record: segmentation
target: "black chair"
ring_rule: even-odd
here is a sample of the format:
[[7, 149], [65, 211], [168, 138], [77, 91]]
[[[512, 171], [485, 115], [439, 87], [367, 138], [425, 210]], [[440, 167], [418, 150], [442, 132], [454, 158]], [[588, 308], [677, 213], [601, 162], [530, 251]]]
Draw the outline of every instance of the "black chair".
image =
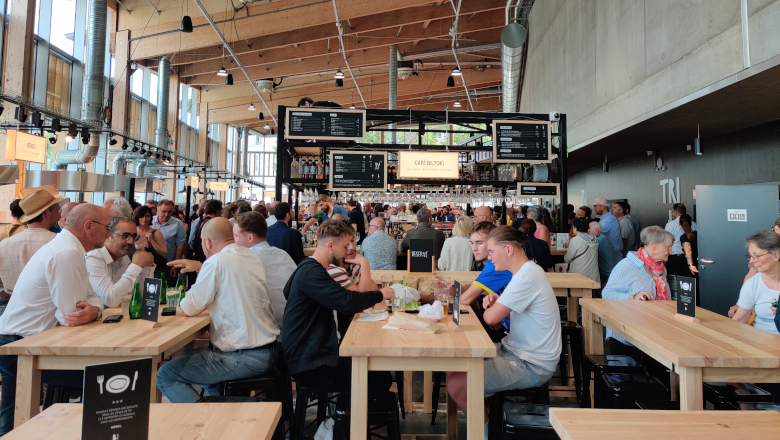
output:
[[397, 389], [398, 401], [401, 413], [401, 418], [405, 419], [404, 393], [404, 371], [395, 371], [395, 380]]
[[433, 372], [433, 380], [434, 382], [432, 392], [432, 408], [431, 425], [435, 425], [437, 415], [441, 384], [442, 380], [446, 375], [442, 372]]
[[[566, 385], [567, 379], [569, 380], [567, 364], [571, 362], [573, 371], [576, 397], [578, 406], [583, 407], [583, 396], [585, 392], [583, 388], [583, 367], [584, 349], [582, 327], [575, 322], [565, 320], [562, 324], [562, 331], [563, 347], [560, 366], [562, 384]], [[568, 358], [567, 345], [571, 353], [571, 359]]]
[[638, 400], [635, 402], [636, 406], [640, 409], [647, 410], [680, 410], [680, 401], [658, 400], [642, 400]]
[[[317, 416], [314, 422], [317, 426], [328, 417], [327, 411], [329, 406], [339, 394], [338, 390], [321, 387], [316, 387], [306, 386], [296, 382], [296, 393], [295, 406], [293, 416], [293, 420], [290, 431], [290, 440], [303, 440], [304, 436], [304, 432], [308, 425], [306, 425], [306, 416], [307, 408], [314, 405], [317, 405]], [[314, 400], [316, 403], [309, 404], [310, 400]]]
[[591, 374], [595, 377], [594, 386], [594, 399], [595, 407], [599, 407], [599, 399], [603, 392], [602, 382], [600, 379], [604, 373], [647, 374], [646, 369], [639, 363], [629, 356], [615, 355], [586, 355], [583, 367], [583, 386], [582, 407], [591, 407], [590, 390]]
[[549, 405], [543, 405], [528, 403], [504, 403], [502, 412], [503, 420], [503, 435], [499, 437], [494, 436], [492, 432], [488, 435], [490, 439], [501, 438], [511, 440], [559, 440], [559, 437], [552, 426], [549, 420]]
[[715, 410], [724, 410], [731, 409], [728, 403], [732, 402], [755, 403], [773, 403], [773, 396], [767, 391], [754, 385], [746, 383], [740, 384], [739, 387], [734, 384], [726, 383], [703, 383], [704, 401], [712, 404]]
[[610, 373], [606, 373], [601, 376], [607, 391], [599, 403], [603, 405], [599, 408], [628, 409], [632, 409], [636, 408], [636, 401], [645, 399], [650, 400], [667, 400], [668, 394], [668, 390], [656, 377], [645, 375]]
[[71, 396], [74, 392], [78, 392], [79, 398], [81, 393], [81, 389], [62, 386], [58, 386], [47, 384], [45, 394], [44, 392], [43, 410], [45, 410], [55, 403], [70, 403]]
[[[376, 437], [388, 440], [401, 440], [399, 409], [396, 393], [388, 392], [380, 395], [375, 398], [369, 398], [367, 407], [368, 417], [367, 438]], [[350, 437], [351, 395], [347, 393], [343, 393], [339, 395], [335, 413], [333, 417], [334, 423], [333, 440], [348, 440]], [[382, 436], [373, 432], [386, 426], [387, 432], [387, 436]]]
[[760, 410], [775, 411], [780, 412], [780, 404], [771, 403], [763, 402], [728, 402], [733, 408], [725, 408], [723, 409], [740, 410], [744, 410], [749, 411]]
[[538, 387], [523, 389], [503, 391], [495, 394], [488, 398], [489, 422], [489, 439], [502, 438], [503, 434], [505, 417], [504, 405], [508, 403], [512, 404], [519, 403], [546, 406], [550, 404], [549, 386], [549, 382]]

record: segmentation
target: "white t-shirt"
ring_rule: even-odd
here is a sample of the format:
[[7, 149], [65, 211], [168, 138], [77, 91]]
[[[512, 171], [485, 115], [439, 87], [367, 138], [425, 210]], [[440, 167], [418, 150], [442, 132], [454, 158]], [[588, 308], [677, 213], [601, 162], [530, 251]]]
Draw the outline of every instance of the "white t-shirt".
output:
[[511, 309], [510, 318], [510, 331], [501, 344], [521, 359], [554, 372], [560, 359], [562, 347], [560, 313], [553, 290], [545, 273], [535, 262], [529, 261], [514, 275], [497, 302]]
[[740, 291], [739, 299], [737, 303], [738, 306], [748, 310], [754, 310], [756, 315], [754, 327], [776, 335], [780, 335], [774, 323], [774, 315], [770, 309], [771, 303], [778, 299], [780, 292], [770, 289], [764, 284], [761, 273], [758, 273], [744, 283]]

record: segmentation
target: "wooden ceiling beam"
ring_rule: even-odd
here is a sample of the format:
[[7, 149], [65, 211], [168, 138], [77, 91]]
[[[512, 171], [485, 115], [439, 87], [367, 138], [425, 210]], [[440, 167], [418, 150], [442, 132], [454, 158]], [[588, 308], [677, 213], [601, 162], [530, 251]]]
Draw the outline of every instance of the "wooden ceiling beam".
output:
[[[294, 60], [305, 60], [318, 57], [331, 57], [338, 62], [340, 55], [338, 51], [338, 43], [332, 39], [301, 44], [296, 47], [288, 47], [265, 50], [258, 53], [249, 53], [238, 56], [239, 60], [245, 68], [249, 68]], [[477, 42], [495, 41], [499, 38], [500, 30], [504, 25], [503, 11], [489, 11], [475, 15], [474, 19], [467, 23], [462, 30], [468, 38]], [[367, 38], [358, 45], [354, 44], [347, 44], [347, 55], [360, 50], [366, 50], [380, 47], [385, 48], [394, 44], [403, 45], [411, 43], [408, 38], [396, 38], [395, 29], [386, 29], [371, 33], [372, 38]], [[178, 73], [182, 77], [187, 77], [213, 73], [222, 65], [222, 61], [218, 58], [212, 61], [192, 63], [181, 66]], [[443, 38], [448, 36], [448, 29], [441, 29], [435, 26], [424, 29], [414, 29], [412, 37], [421, 40], [433, 38]], [[241, 71], [229, 56], [224, 63], [224, 67], [235, 75]], [[437, 40], [438, 47], [448, 47], [448, 41]]]
[[[415, 22], [426, 16], [432, 16], [432, 20], [442, 20], [441, 23], [434, 23], [433, 27], [439, 27], [446, 31], [450, 30], [451, 10], [444, 8], [427, 5], [408, 9], [376, 14], [351, 20], [354, 28], [344, 27], [344, 35], [348, 37], [354, 37], [363, 45], [374, 39], [369, 33], [387, 29], [392, 30], [394, 37], [398, 34], [397, 29], [402, 25]], [[286, 32], [233, 42], [232, 48], [238, 55], [255, 54], [270, 49], [287, 48], [306, 43], [337, 37], [337, 30], [334, 23], [330, 23], [311, 27], [292, 29]], [[172, 65], [193, 63], [198, 62], [220, 60], [221, 56], [220, 45], [207, 48], [178, 54], [172, 61]], [[501, 0], [482, 0], [477, 2], [470, 2], [462, 6], [463, 14], [472, 14], [499, 10], [502, 15], [506, 3]], [[335, 45], [335, 39], [330, 45]]]
[[[290, 0], [255, 5], [251, 4], [238, 12], [224, 10], [224, 2], [215, 0], [203, 2], [206, 9], [217, 24], [227, 19], [224, 35], [228, 42], [246, 40], [330, 23], [335, 31], [335, 16], [332, 2], [316, 0]], [[160, 24], [146, 26], [127, 27], [121, 19], [119, 29], [131, 29], [131, 51], [133, 60], [151, 58], [182, 51], [189, 51], [221, 45], [221, 41], [202, 15], [194, 6], [189, 8], [195, 29], [193, 33], [185, 35], [178, 32], [182, 14], [181, 3], [177, 9], [175, 2], [163, 7], [166, 11], [155, 19], [154, 12], [151, 19]], [[373, 0], [338, 0], [339, 15], [343, 23], [347, 20], [354, 21], [361, 17], [411, 8], [431, 3], [431, 0], [397, 0], [380, 2]], [[134, 19], [139, 15], [148, 18], [148, 14], [130, 14]], [[132, 39], [143, 35], [149, 36], [136, 40]]]

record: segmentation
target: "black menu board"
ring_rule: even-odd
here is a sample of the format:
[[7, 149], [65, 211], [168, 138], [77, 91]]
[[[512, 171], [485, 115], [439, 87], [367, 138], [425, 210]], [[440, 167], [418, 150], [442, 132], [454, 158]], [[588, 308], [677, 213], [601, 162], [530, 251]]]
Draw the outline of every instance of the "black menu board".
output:
[[149, 431], [152, 357], [142, 359], [86, 366], [84, 372], [82, 430], [81, 440], [103, 439], [136, 440], [147, 440]]
[[555, 198], [559, 197], [559, 189], [560, 185], [556, 183], [537, 183], [527, 182], [518, 184], [518, 197], [545, 198]]
[[365, 138], [366, 132], [366, 114], [364, 110], [356, 110], [325, 108], [287, 108], [285, 131], [286, 139], [343, 140], [361, 140]]
[[683, 315], [696, 318], [696, 278], [678, 276], [677, 279], [678, 284], [677, 295], [678, 296], [677, 303], [677, 313]]
[[460, 308], [461, 288], [461, 284], [458, 280], [454, 281], [453, 298], [453, 310], [452, 308], [453, 323], [459, 327], [460, 327]]
[[365, 191], [376, 190], [385, 191], [387, 187], [387, 152], [365, 151], [330, 151], [330, 191]]
[[493, 120], [493, 163], [551, 163], [551, 123], [546, 121]]
[[165, 295], [165, 292], [161, 292], [162, 288], [162, 280], [155, 278], [145, 278], [144, 285], [145, 287], [143, 297], [142, 309], [140, 318], [150, 321], [157, 322], [159, 317], [158, 308], [159, 310], [160, 295]]

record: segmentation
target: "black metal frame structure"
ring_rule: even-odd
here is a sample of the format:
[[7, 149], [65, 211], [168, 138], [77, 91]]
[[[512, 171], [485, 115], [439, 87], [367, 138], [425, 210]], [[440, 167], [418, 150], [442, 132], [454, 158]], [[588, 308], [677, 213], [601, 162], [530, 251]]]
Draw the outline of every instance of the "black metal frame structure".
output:
[[[323, 154], [332, 149], [346, 150], [345, 149], [397, 152], [411, 150], [465, 152], [492, 152], [492, 146], [469, 145], [434, 145], [422, 144], [423, 134], [428, 133], [470, 133], [463, 131], [434, 129], [426, 130], [426, 125], [435, 125], [454, 124], [469, 129], [472, 133], [492, 136], [492, 120], [505, 120], [510, 119], [540, 121], [549, 121], [549, 114], [533, 114], [490, 112], [389, 110], [372, 109], [366, 110], [367, 131], [384, 131], [400, 133], [418, 133], [418, 144], [375, 144], [356, 142], [343, 142], [325, 141], [312, 143], [301, 140], [289, 140], [284, 137], [287, 106], [278, 106], [277, 151], [276, 200], [281, 200], [283, 184], [290, 187], [286, 201], [292, 203], [292, 192], [301, 189], [304, 185], [315, 186], [322, 192], [328, 183], [328, 179], [290, 179], [290, 170], [294, 147], [314, 147], [322, 149]], [[551, 134], [554, 141], [557, 137], [558, 142], [553, 142], [553, 153], [558, 155], [561, 179], [560, 183], [561, 213], [561, 228], [568, 230], [566, 202], [568, 198], [567, 189], [567, 154], [566, 114], [561, 114], [557, 126], [557, 132]], [[508, 187], [516, 186], [517, 181], [441, 180], [408, 180], [388, 179], [388, 185], [424, 185], [457, 187], [462, 186], [490, 186], [504, 189], [504, 195]], [[413, 128], [388, 128], [392, 124], [407, 124]], [[473, 124], [486, 124], [485, 129], [478, 128]], [[296, 215], [299, 207], [295, 206]]]

